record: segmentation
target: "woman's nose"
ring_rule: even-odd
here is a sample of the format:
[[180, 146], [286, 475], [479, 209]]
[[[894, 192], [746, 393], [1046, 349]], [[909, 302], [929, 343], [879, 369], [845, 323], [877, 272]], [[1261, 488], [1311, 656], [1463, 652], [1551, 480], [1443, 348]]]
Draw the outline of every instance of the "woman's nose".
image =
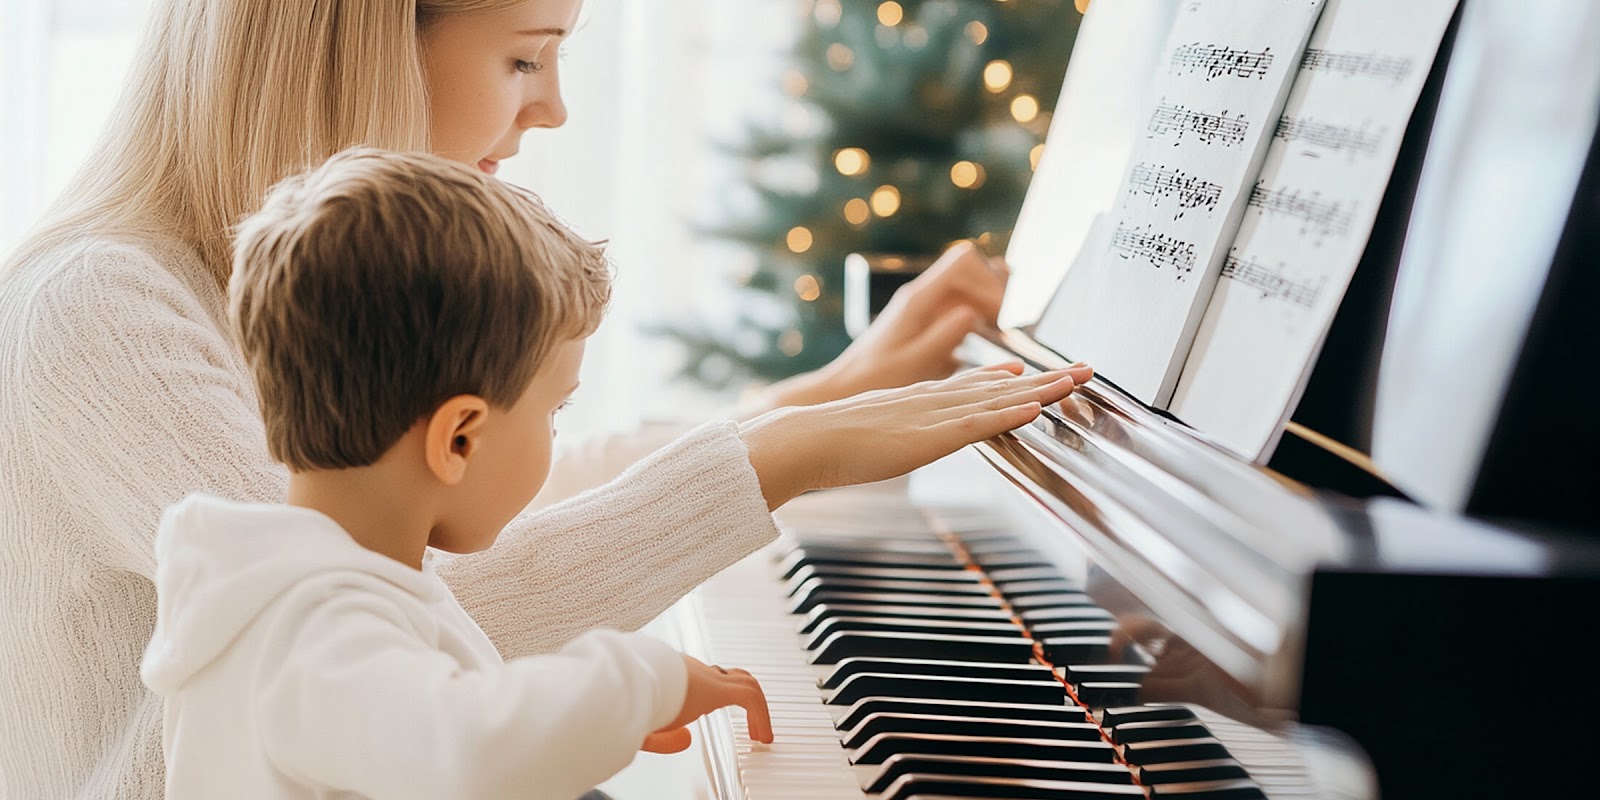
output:
[[533, 98], [522, 107], [516, 119], [517, 126], [523, 130], [534, 128], [558, 128], [565, 124], [569, 114], [558, 88]]

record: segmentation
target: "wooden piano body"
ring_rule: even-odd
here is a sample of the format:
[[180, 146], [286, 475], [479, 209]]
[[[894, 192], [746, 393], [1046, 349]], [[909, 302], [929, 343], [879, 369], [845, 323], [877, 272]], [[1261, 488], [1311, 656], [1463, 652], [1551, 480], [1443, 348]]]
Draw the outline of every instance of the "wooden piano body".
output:
[[[982, 444], [912, 482], [808, 496], [780, 514], [786, 538], [708, 583], [685, 608], [680, 623], [690, 653], [753, 670], [770, 692], [778, 739], [771, 747], [749, 743], [735, 714], [713, 714], [700, 727], [715, 796], [726, 800], [993, 797], [1579, 797], [1592, 780], [1583, 768], [1600, 704], [1582, 652], [1588, 612], [1600, 607], [1600, 550], [1585, 541], [1511, 530], [1430, 512], [1391, 496], [1354, 497], [1240, 460], [1098, 380], [1033, 425]], [[978, 346], [975, 361], [1018, 356], [1037, 369], [1056, 365], [1060, 358], [1012, 330]], [[1077, 723], [1039, 721], [1041, 705], [1056, 707]]]

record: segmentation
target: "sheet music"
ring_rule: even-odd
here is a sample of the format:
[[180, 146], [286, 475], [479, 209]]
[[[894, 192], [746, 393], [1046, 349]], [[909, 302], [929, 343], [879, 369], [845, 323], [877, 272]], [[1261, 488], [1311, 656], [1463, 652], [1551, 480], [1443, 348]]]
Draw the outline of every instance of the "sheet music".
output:
[[1083, 245], [1095, 217], [1111, 208], [1139, 128], [1143, 125], [1144, 93], [1128, 89], [1147, 85], [1163, 52], [1166, 35], [1179, 6], [1171, 0], [1120, 0], [1092, 3], [1081, 23], [1045, 146], [1005, 255], [1011, 272], [999, 320], [1003, 327], [1017, 327], [1036, 323]]
[[1107, 217], [1106, 243], [1099, 252], [1086, 254], [1070, 269], [1035, 332], [1035, 338], [1071, 357], [1086, 360], [1144, 403], [1163, 407], [1171, 396], [1209, 296], [1253, 188], [1251, 182], [1257, 172], [1323, 0], [1190, 0], [1180, 5], [1160, 61], [1118, 195]]
[[1250, 188], [1244, 217], [1224, 264], [1170, 407], [1176, 416], [1244, 456], [1258, 459], [1269, 453], [1300, 394], [1344, 292], [1363, 253], [1410, 118], [1457, 0], [1329, 0], [1307, 46], [1259, 175]]

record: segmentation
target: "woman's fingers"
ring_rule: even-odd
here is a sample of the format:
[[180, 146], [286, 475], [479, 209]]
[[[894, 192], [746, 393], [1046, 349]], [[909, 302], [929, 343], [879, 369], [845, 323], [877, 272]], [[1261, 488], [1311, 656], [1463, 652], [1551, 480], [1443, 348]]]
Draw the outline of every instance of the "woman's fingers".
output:
[[648, 735], [639, 749], [650, 753], [667, 754], [681, 752], [689, 748], [692, 742], [692, 735], [687, 727], [679, 727], [668, 730], [655, 732]]

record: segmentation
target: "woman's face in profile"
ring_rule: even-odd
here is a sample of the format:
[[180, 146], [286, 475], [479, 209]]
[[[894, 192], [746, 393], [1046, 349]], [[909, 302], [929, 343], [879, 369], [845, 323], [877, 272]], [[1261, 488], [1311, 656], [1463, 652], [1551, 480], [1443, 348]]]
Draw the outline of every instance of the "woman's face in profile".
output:
[[583, 0], [527, 0], [503, 10], [449, 14], [432, 21], [422, 32], [421, 48], [429, 94], [432, 153], [473, 166], [493, 175], [501, 161], [516, 154], [522, 133], [531, 128], [554, 128], [564, 124], [567, 116], [559, 85], [559, 50], [576, 23]]

